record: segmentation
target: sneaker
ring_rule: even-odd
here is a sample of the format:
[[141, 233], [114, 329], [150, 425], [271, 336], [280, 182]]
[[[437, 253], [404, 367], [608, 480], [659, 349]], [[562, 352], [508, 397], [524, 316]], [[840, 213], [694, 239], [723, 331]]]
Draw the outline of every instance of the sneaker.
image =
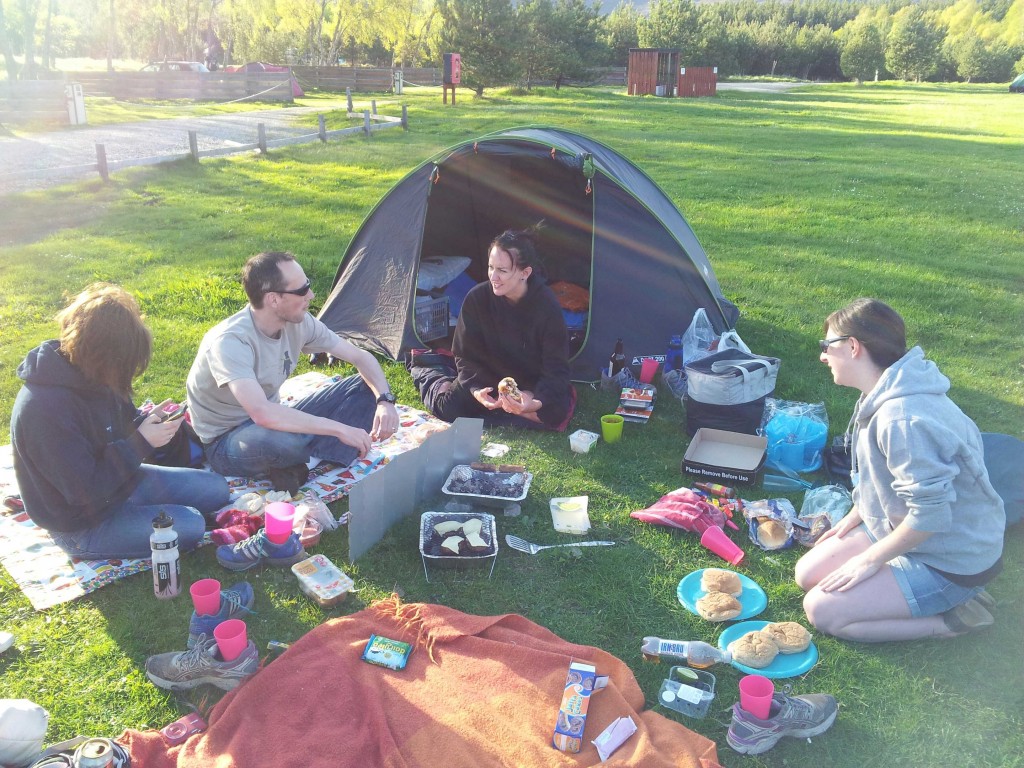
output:
[[280, 544], [274, 544], [267, 539], [265, 531], [262, 529], [251, 537], [234, 545], [222, 545], [217, 548], [216, 555], [218, 562], [230, 571], [243, 571], [264, 563], [281, 567], [290, 566], [305, 559], [307, 555], [300, 542], [298, 534], [292, 533], [286, 541]]
[[941, 614], [943, 621], [953, 635], [959, 635], [993, 626], [994, 618], [986, 606], [986, 601], [994, 605], [994, 601], [988, 593], [984, 591], [987, 601], [979, 595], [972, 597], [968, 601]]
[[173, 691], [188, 690], [203, 684], [213, 685], [223, 690], [232, 690], [258, 670], [259, 658], [255, 645], [252, 640], [237, 658], [229, 662], [223, 660], [215, 640], [211, 637], [203, 635], [191, 650], [161, 654], [150, 657], [146, 662], [146, 676], [158, 687]]
[[742, 754], [760, 754], [769, 750], [784, 736], [802, 738], [816, 736], [830, 728], [837, 716], [837, 702], [833, 696], [826, 694], [815, 694], [792, 696], [777, 691], [773, 697], [769, 717], [763, 720], [755, 717], [741, 708], [738, 702], [733, 705], [732, 721], [727, 734], [727, 743], [736, 751]]
[[296, 495], [299, 488], [307, 482], [309, 474], [309, 470], [305, 462], [285, 467], [273, 468], [267, 471], [268, 477], [275, 490], [285, 491], [292, 496]]
[[220, 592], [221, 600], [220, 610], [216, 614], [208, 615], [198, 615], [194, 610], [190, 622], [187, 648], [192, 649], [202, 636], [212, 636], [215, 628], [222, 622], [250, 612], [254, 601], [254, 595], [252, 587], [246, 582], [242, 581], [229, 588]]

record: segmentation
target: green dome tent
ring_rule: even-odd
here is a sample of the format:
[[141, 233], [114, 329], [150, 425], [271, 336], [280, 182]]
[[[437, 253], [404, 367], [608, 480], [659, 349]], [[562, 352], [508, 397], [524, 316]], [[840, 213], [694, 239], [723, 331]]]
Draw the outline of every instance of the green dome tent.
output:
[[549, 283], [564, 281], [586, 289], [591, 299], [580, 330], [571, 333], [573, 379], [580, 381], [596, 381], [620, 336], [629, 359], [664, 354], [670, 337], [685, 331], [696, 309], [703, 307], [719, 333], [733, 326], [739, 312], [723, 296], [705, 252], [678, 209], [646, 174], [607, 146], [579, 134], [556, 128], [532, 126], [499, 131], [449, 148], [410, 172], [377, 203], [349, 244], [319, 319], [360, 347], [398, 359], [407, 349], [428, 346], [416, 335], [413, 320], [420, 260], [441, 256], [465, 256], [471, 260], [466, 272], [474, 282], [486, 279], [487, 246], [496, 235], [508, 228], [524, 229], [544, 220], [537, 243]]

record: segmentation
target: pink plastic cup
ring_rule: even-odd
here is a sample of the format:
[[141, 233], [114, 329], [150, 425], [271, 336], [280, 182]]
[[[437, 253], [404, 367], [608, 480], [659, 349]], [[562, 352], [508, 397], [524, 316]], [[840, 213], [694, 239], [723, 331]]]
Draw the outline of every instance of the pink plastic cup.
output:
[[222, 657], [224, 661], [233, 661], [244, 651], [248, 644], [246, 623], [238, 619], [228, 619], [215, 627], [213, 633]]
[[645, 358], [641, 364], [639, 379], [642, 383], [648, 384], [652, 382], [655, 376], [659, 366], [659, 362], [652, 358]]
[[774, 690], [774, 686], [771, 680], [761, 675], [747, 675], [739, 680], [740, 705], [742, 709], [759, 719], [764, 720], [769, 717]]
[[738, 565], [744, 557], [744, 551], [726, 535], [722, 529], [714, 525], [707, 528], [702, 535], [700, 541], [701, 545], [733, 565]]
[[291, 535], [295, 510], [292, 504], [285, 502], [274, 502], [265, 506], [265, 528], [267, 539], [276, 544], [281, 544]]
[[219, 613], [221, 602], [221, 583], [216, 579], [208, 578], [195, 581], [190, 587], [190, 592], [196, 613], [200, 615], [211, 615]]

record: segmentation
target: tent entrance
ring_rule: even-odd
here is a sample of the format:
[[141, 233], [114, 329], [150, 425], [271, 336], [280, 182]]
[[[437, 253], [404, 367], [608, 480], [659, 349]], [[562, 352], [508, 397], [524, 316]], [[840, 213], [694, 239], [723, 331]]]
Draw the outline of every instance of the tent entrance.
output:
[[[564, 282], [581, 288], [589, 298], [592, 281], [594, 218], [594, 199], [575, 157], [559, 154], [553, 159], [549, 148], [526, 142], [492, 142], [461, 147], [436, 165], [435, 181], [430, 187], [419, 259], [460, 255], [471, 259], [462, 281], [482, 282], [487, 277], [487, 253], [490, 242], [505, 229], [526, 229], [544, 221], [536, 237], [543, 267], [550, 284]], [[572, 355], [584, 344], [590, 312], [589, 303], [585, 311], [567, 312]], [[456, 316], [464, 293], [450, 292], [451, 310]]]

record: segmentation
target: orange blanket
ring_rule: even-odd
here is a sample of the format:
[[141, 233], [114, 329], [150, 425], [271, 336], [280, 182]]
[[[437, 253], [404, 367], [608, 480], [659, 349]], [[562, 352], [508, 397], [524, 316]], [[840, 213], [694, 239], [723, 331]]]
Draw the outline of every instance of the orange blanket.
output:
[[[591, 742], [618, 716], [631, 715], [639, 730], [603, 765], [651, 768], [711, 768], [718, 766], [715, 743], [652, 711], [642, 711], [645, 697], [625, 663], [600, 649], [568, 643], [546, 629], [516, 614], [482, 618], [431, 604], [402, 604], [394, 597], [355, 614], [330, 621], [314, 629], [238, 689], [226, 695], [209, 715], [209, 730], [169, 749], [157, 731], [127, 731], [119, 740], [130, 747], [133, 768], [276, 768], [280, 766], [378, 768], [516, 766], [593, 766], [601, 763]], [[574, 756], [551, 748], [552, 734], [570, 660], [585, 661], [611, 677], [609, 686], [592, 697], [582, 751]], [[372, 633], [416, 644], [405, 671], [394, 671], [370, 665], [359, 658]]]

